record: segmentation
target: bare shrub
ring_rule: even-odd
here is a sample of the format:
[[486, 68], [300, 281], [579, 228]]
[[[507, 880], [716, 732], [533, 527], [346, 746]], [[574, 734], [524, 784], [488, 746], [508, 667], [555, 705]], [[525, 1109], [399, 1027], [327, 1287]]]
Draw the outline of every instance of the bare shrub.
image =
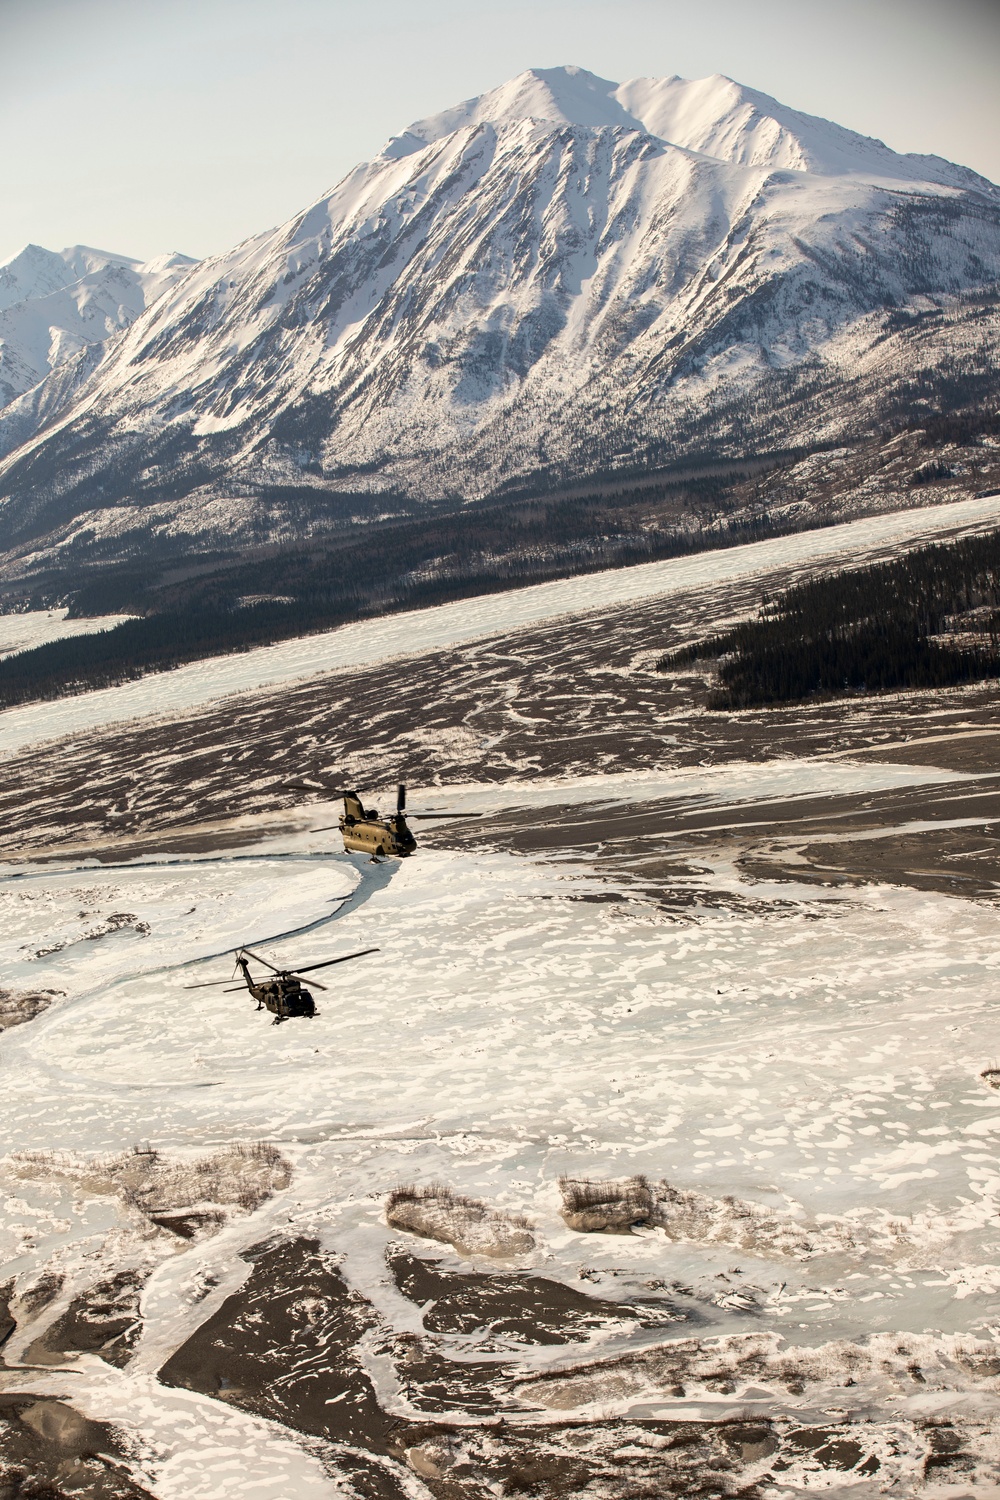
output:
[[676, 1189], [664, 1181], [652, 1184], [642, 1175], [621, 1179], [561, 1178], [562, 1217], [570, 1228], [587, 1233], [628, 1233], [633, 1227], [650, 1226], [662, 1228], [672, 1239], [696, 1242], [714, 1242], [754, 1252], [804, 1256], [815, 1252], [818, 1232], [808, 1231], [792, 1217], [728, 1195], [716, 1199], [693, 1190]]
[[41, 1014], [51, 1005], [54, 998], [64, 992], [50, 990], [26, 993], [17, 993], [0, 988], [0, 1032], [29, 1022]]
[[581, 1232], [628, 1233], [632, 1226], [649, 1223], [654, 1210], [654, 1194], [645, 1176], [634, 1176], [629, 1178], [603, 1181], [586, 1178], [560, 1178], [559, 1183], [563, 1198], [562, 1217], [569, 1227]]
[[456, 1193], [445, 1184], [432, 1183], [427, 1185], [403, 1184], [393, 1189], [387, 1197], [385, 1210], [387, 1222], [393, 1227], [450, 1245], [462, 1256], [486, 1255], [504, 1258], [526, 1254], [535, 1246], [530, 1223], [523, 1215], [506, 1213], [480, 1200]]
[[814, 1251], [814, 1238], [802, 1226], [789, 1216], [728, 1195], [717, 1200], [695, 1191], [676, 1189], [665, 1181], [656, 1185], [656, 1203], [651, 1220], [674, 1239], [698, 1242], [715, 1242], [758, 1253], [773, 1253], [803, 1256]]
[[276, 1149], [264, 1142], [252, 1146], [238, 1144], [222, 1148], [211, 1156], [191, 1161], [182, 1159], [166, 1160], [156, 1153], [120, 1158], [109, 1164], [109, 1173], [123, 1197], [128, 1192], [142, 1212], [171, 1212], [194, 1207], [236, 1207], [251, 1213], [276, 1191], [287, 1186], [291, 1175], [289, 1165]]

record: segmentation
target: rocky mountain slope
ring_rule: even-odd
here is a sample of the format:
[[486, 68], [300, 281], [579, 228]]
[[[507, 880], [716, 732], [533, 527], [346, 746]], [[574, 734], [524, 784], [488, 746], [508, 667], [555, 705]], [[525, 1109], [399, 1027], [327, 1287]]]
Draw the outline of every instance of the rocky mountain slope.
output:
[[594, 476], [629, 475], [684, 459], [740, 458], [768, 449], [867, 439], [930, 410], [995, 402], [1000, 188], [938, 157], [902, 155], [839, 126], [801, 114], [728, 79], [638, 79], [619, 86], [575, 68], [536, 70], [405, 131], [292, 222], [191, 269], [97, 358], [81, 388], [57, 370], [0, 417], [0, 544], [14, 569], [32, 562], [161, 556], [309, 537], [351, 520], [546, 488]]

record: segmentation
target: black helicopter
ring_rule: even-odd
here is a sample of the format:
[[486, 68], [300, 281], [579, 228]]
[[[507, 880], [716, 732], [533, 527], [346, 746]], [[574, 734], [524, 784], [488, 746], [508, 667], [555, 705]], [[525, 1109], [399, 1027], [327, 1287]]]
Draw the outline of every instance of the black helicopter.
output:
[[[257, 1001], [257, 1010], [266, 1009], [274, 1015], [274, 1026], [291, 1017], [311, 1018], [318, 1014], [313, 996], [302, 984], [300, 975], [379, 951], [379, 948], [371, 948], [302, 967], [296, 970], [280, 969], [244, 946], [234, 954], [237, 969], [241, 971], [246, 988]], [[261, 964], [273, 972], [274, 978], [261, 981], [253, 980], [249, 968], [249, 958]], [[231, 993], [243, 988], [243, 984], [233, 985], [231, 979], [203, 983], [184, 987], [190, 989], [220, 985], [232, 986], [227, 992]], [[312, 980], [315, 988], [325, 990], [326, 986]]]
[[336, 789], [318, 777], [314, 782], [296, 781], [285, 783], [290, 788], [325, 793], [330, 796], [344, 798], [344, 813], [336, 825], [326, 825], [312, 831], [317, 832], [337, 827], [343, 835], [345, 849], [369, 853], [374, 862], [387, 855], [406, 857], [417, 848], [417, 842], [407, 823], [407, 816], [425, 820], [476, 818], [482, 814], [474, 812], [452, 813], [406, 813], [406, 786], [398, 785], [396, 813], [381, 817], [376, 809], [364, 807], [357, 791]]

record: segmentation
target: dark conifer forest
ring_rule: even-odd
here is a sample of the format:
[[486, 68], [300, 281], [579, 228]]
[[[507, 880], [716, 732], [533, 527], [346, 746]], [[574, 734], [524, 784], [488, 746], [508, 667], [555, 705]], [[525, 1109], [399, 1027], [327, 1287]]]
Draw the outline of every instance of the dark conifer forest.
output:
[[1000, 531], [955, 542], [925, 546], [895, 560], [812, 580], [763, 601], [757, 618], [660, 658], [658, 669], [668, 673], [703, 659], [717, 661], [717, 684], [709, 700], [709, 708], [731, 710], [801, 700], [807, 697], [958, 685], [1000, 675]]

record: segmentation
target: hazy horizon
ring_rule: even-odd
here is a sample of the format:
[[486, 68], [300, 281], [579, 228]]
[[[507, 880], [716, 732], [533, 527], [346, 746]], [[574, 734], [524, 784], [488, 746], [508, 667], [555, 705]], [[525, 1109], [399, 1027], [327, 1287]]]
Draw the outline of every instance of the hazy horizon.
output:
[[32, 241], [54, 250], [80, 243], [144, 259], [175, 249], [196, 256], [213, 254], [291, 217], [416, 118], [441, 111], [529, 68], [576, 64], [607, 78], [725, 73], [798, 109], [881, 138], [895, 150], [936, 153], [1000, 180], [1000, 112], [996, 84], [1000, 50], [1000, 9], [990, 0], [886, 0], [875, 10], [857, 0], [761, 0], [756, 6], [717, 0], [711, 20], [674, 0], [553, 0], [474, 9], [460, 0], [387, 0], [375, 14], [338, 0], [173, 0], [169, 8], [144, 0], [0, 0], [0, 114], [7, 140], [17, 142], [0, 164], [5, 212], [0, 261]]

